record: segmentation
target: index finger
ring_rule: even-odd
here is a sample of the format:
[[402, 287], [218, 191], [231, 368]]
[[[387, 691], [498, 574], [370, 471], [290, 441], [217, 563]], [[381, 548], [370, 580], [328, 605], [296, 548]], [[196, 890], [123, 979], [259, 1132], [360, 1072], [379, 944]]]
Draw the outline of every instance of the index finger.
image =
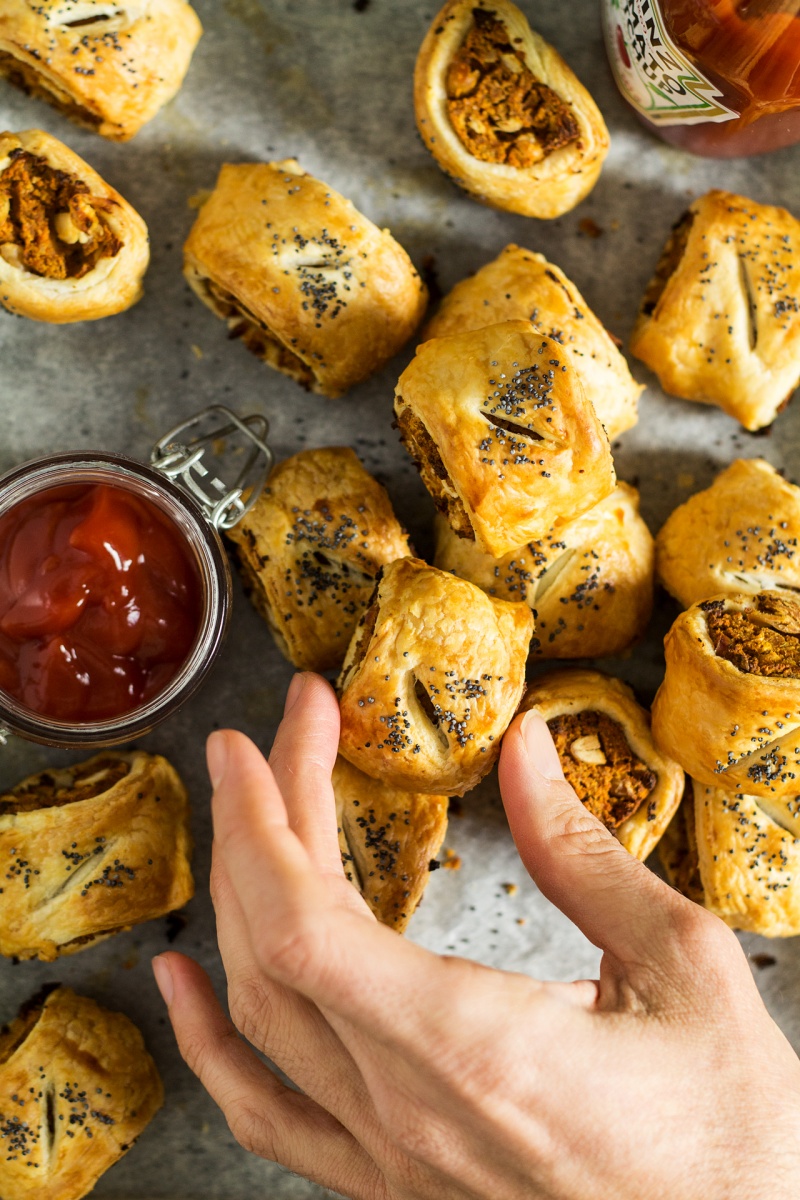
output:
[[421, 1033], [419, 1012], [435, 1013], [443, 1004], [444, 961], [373, 920], [366, 910], [355, 909], [337, 898], [320, 876], [305, 846], [290, 826], [286, 808], [272, 771], [250, 739], [235, 731], [220, 731], [209, 738], [209, 759], [214, 789], [212, 807], [216, 845], [247, 922], [248, 932], [259, 966], [267, 975], [302, 994], [332, 1014], [358, 1026], [382, 1042], [407, 1044]]

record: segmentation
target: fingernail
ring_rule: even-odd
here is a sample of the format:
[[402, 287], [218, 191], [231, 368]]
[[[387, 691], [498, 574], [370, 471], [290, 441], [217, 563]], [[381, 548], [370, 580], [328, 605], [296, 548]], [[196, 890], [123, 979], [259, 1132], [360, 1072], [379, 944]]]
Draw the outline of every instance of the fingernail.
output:
[[285, 717], [296, 703], [305, 686], [306, 680], [306, 672], [298, 672], [293, 677], [288, 688], [285, 702], [284, 713]]
[[525, 747], [534, 767], [549, 780], [564, 780], [564, 775], [559, 756], [546, 722], [536, 710], [530, 710], [524, 714], [520, 727]]
[[212, 786], [216, 790], [224, 776], [228, 755], [227, 737], [224, 731], [215, 731], [207, 738], [206, 749], [207, 768]]
[[171, 971], [169, 966], [167, 960], [160, 956], [152, 958], [151, 965], [158, 988], [165, 1003], [168, 1007], [171, 1005], [174, 992], [174, 985]]

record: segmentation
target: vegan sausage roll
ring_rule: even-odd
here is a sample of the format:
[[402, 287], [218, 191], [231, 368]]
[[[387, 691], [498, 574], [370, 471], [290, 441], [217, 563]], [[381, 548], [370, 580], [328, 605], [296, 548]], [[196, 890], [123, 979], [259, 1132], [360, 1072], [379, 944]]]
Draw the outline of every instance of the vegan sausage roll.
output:
[[800, 587], [800, 489], [785, 479], [764, 459], [738, 459], [719, 474], [710, 487], [692, 496], [671, 514], [656, 538], [656, 564], [659, 581], [685, 607], [716, 595], [777, 590], [795, 594]]
[[636, 424], [638, 417], [638, 399], [644, 388], [632, 378], [628, 366], [615, 341], [589, 307], [577, 288], [558, 267], [542, 255], [510, 243], [495, 258], [472, 275], [456, 284], [443, 299], [438, 310], [423, 330], [423, 338], [442, 337], [513, 319], [531, 320], [536, 327], [565, 348], [591, 402], [611, 441]]
[[525, 601], [535, 613], [536, 631], [530, 647], [533, 658], [588, 658], [619, 654], [644, 634], [653, 605], [653, 539], [639, 513], [639, 493], [628, 484], [618, 483], [612, 495], [560, 530], [497, 559], [478, 551], [475, 543], [456, 535], [443, 517], [437, 516], [435, 566], [475, 583], [491, 596], [511, 601]]
[[372, 602], [353, 634], [339, 681], [342, 726], [339, 752], [356, 767], [387, 785], [408, 791], [462, 795], [480, 782], [498, 757], [501, 738], [514, 715], [523, 692], [528, 648], [534, 620], [528, 606], [492, 599], [475, 586], [410, 557], [385, 566]]
[[163, 1088], [156, 1067], [136, 1026], [123, 1014], [110, 1011], [64, 987], [50, 985], [28, 1001], [14, 1021], [0, 1032], [0, 1195], [15, 1200], [78, 1200], [88, 1194], [102, 1175], [130, 1149], [163, 1103]]
[[800, 805], [797, 795], [765, 798], [696, 783], [685, 799], [658, 849], [668, 880], [679, 890], [717, 915], [732, 928], [773, 938], [800, 935]]
[[200, 20], [186, 0], [4, 0], [0, 9], [0, 74], [27, 93], [47, 101], [75, 122], [115, 141], [126, 142], [179, 91], [202, 30]]
[[387, 231], [378, 229], [343, 196], [302, 170], [294, 159], [279, 162], [223, 165], [212, 195], [201, 208], [185, 246], [185, 275], [192, 289], [211, 310], [227, 322], [230, 337], [237, 338], [268, 365], [292, 377], [305, 388], [336, 398], [381, 368], [407, 341], [421, 321], [427, 302], [427, 290], [404, 250]]
[[665, 639], [666, 673], [653, 705], [653, 731], [658, 747], [681, 763], [689, 775], [699, 783], [766, 798], [800, 792], [800, 600], [775, 590], [719, 597], [697, 603], [677, 618]]
[[164, 758], [137, 751], [126, 753], [107, 751], [73, 767], [46, 771], [26, 779], [0, 797], [0, 860], [5, 864], [0, 897], [0, 953], [22, 959], [38, 958], [47, 962], [75, 952], [141, 922], [151, 920], [183, 906], [195, 891], [190, 866], [191, 845], [187, 794], [176, 772]]
[[606, 825], [630, 853], [643, 862], [659, 842], [680, 803], [684, 788], [684, 775], [679, 765], [659, 752], [653, 741], [647, 712], [636, 702], [632, 690], [620, 680], [594, 671], [571, 669], [549, 673], [534, 680], [523, 702], [523, 712], [535, 708], [547, 722], [558, 752], [564, 775], [588, 810]]
[[554, 48], [532, 30], [521, 11], [509, 0], [449, 0], [433, 21], [420, 49], [415, 69], [414, 98], [417, 123], [422, 139], [444, 171], [474, 198], [491, 206], [533, 217], [554, 218], [570, 210], [590, 192], [596, 182], [609, 147], [608, 131], [595, 102]]
[[728, 192], [714, 190], [696, 200], [674, 228], [643, 299], [630, 350], [657, 374], [665, 390], [675, 396], [718, 406], [751, 431], [769, 425], [788, 402], [800, 379], [800, 223], [785, 209], [761, 204]]
[[12, 313], [56, 324], [102, 318], [126, 310], [142, 296], [142, 280], [150, 259], [146, 224], [134, 209], [80, 157], [51, 135], [36, 130], [0, 134], [0, 302]]
[[340, 756], [334, 768], [333, 777], [340, 847], [346, 876], [361, 893], [377, 919], [400, 932], [404, 931], [421, 900], [447, 829], [448, 797], [443, 795], [416, 794], [398, 789], [365, 775]]
[[422, 481], [457, 534], [475, 541], [480, 550], [498, 558], [569, 523], [613, 492], [615, 476], [608, 440], [567, 353], [559, 343], [539, 332], [529, 321], [516, 320], [422, 343], [400, 379], [395, 390], [395, 411], [401, 439], [420, 470]]
[[269, 625], [279, 649], [298, 669], [324, 671], [340, 667], [358, 620], [368, 604], [381, 566], [411, 553], [407, 536], [395, 517], [387, 492], [366, 470], [350, 448], [335, 447], [303, 451], [277, 465], [256, 505], [228, 535], [235, 546], [245, 583], [255, 605]]

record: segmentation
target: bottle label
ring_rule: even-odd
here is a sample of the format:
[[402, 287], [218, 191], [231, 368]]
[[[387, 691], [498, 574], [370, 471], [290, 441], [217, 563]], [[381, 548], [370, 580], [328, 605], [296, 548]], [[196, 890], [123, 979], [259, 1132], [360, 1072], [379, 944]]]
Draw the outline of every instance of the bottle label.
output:
[[649, 121], [662, 125], [695, 124], [703, 122], [727, 122], [741, 115], [722, 103], [722, 94], [710, 80], [706, 78], [675, 43], [667, 32], [659, 0], [602, 0], [604, 30], [610, 62], [618, 85], [625, 98]]

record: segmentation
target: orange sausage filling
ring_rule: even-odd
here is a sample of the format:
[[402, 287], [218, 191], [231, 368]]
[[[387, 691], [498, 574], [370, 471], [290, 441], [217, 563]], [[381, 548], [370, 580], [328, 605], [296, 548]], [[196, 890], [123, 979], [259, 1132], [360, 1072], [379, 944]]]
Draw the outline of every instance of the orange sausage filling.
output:
[[396, 419], [402, 444], [412, 458], [419, 471], [422, 481], [439, 509], [446, 517], [453, 530], [461, 537], [474, 540], [475, 534], [467, 513], [442, 460], [437, 445], [422, 421], [410, 409], [405, 409]]
[[296, 354], [290, 349], [265, 325], [261, 322], [232, 294], [210, 279], [204, 279], [204, 286], [213, 303], [214, 310], [227, 321], [231, 340], [239, 338], [249, 351], [278, 370], [294, 379], [308, 390], [315, 381], [316, 377], [312, 369]]
[[98, 214], [98, 210], [109, 207], [108, 200], [90, 195], [89, 186], [74, 176], [51, 167], [46, 160], [21, 149], [11, 152], [11, 164], [0, 173], [0, 245], [9, 243], [19, 248], [19, 260], [28, 271], [42, 277], [54, 279], [81, 278], [92, 270], [100, 259], [115, 256], [123, 245]]
[[71, 784], [59, 784], [55, 777], [47, 774], [40, 775], [30, 785], [0, 796], [0, 814], [28, 812], [46, 808], [63, 806], [94, 797], [110, 789], [130, 773], [130, 765], [127, 761], [109, 758], [77, 766], [71, 771]]
[[719, 601], [705, 605], [708, 634], [717, 655], [727, 660], [742, 672], [771, 677], [800, 678], [800, 606], [794, 602], [773, 596], [758, 596], [753, 608], [743, 612], [725, 611], [723, 602]]
[[656, 786], [658, 776], [633, 754], [620, 724], [602, 713], [588, 710], [574, 714], [563, 714], [549, 720], [548, 725], [558, 751], [565, 777], [586, 807], [610, 829], [615, 829], [636, 812]]
[[474, 24], [448, 67], [446, 79], [447, 107], [450, 120], [461, 142], [473, 156], [484, 162], [502, 163], [521, 169], [530, 168], [555, 151], [577, 140], [581, 131], [570, 105], [564, 102], [552, 88], [536, 79], [526, 64], [523, 53], [511, 43], [505, 26], [490, 12], [477, 8], [473, 12]]
[[694, 219], [694, 214], [687, 210], [674, 226], [655, 269], [653, 276], [649, 282], [641, 306], [641, 311], [644, 316], [652, 315], [671, 278], [678, 268], [685, 253]]

